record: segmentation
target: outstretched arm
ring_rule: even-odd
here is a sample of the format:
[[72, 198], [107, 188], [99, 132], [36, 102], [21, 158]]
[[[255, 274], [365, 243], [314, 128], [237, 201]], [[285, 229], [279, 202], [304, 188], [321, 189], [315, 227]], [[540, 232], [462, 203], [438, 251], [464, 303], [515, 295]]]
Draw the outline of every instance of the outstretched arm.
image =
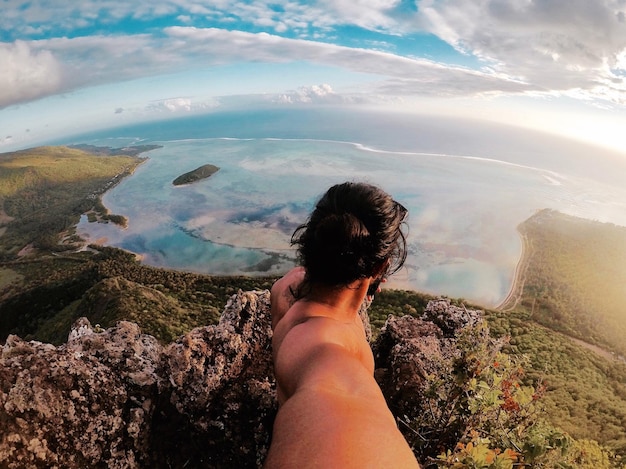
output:
[[287, 468], [419, 468], [414, 455], [396, 426], [395, 421], [371, 372], [363, 363], [362, 350], [358, 336], [352, 333], [345, 324], [339, 324], [333, 318], [315, 317], [293, 327], [284, 337], [275, 356], [275, 370], [277, 381], [288, 397], [281, 407], [275, 421], [271, 447], [265, 465], [266, 469]]

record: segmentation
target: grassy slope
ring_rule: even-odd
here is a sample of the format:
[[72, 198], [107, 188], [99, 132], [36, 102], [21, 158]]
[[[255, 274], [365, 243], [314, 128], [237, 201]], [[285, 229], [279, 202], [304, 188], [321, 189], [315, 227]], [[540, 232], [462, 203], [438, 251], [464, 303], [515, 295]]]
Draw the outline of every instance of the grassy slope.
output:
[[578, 439], [596, 440], [621, 455], [626, 455], [626, 364], [615, 360], [610, 361], [591, 351], [578, 345], [567, 337], [534, 322], [527, 313], [519, 312], [486, 311], [491, 331], [494, 336], [510, 336], [510, 344], [504, 350], [513, 355], [527, 356], [530, 364], [525, 373], [529, 382], [543, 382], [546, 387], [546, 393], [542, 400], [546, 416], [551, 423]]
[[20, 250], [31, 243], [37, 247], [53, 250], [58, 243], [59, 238], [58, 234], [76, 224], [81, 214], [94, 208], [100, 194], [113, 185], [124, 175], [132, 171], [142, 160], [133, 156], [96, 156], [82, 150], [63, 147], [42, 147], [0, 155], [0, 212], [4, 212], [12, 221], [4, 221], [0, 258], [7, 260], [14, 258]]
[[40, 147], [32, 149], [0, 154], [0, 197], [12, 197], [27, 189], [40, 191], [42, 187], [60, 184], [66, 185], [77, 182], [84, 184], [90, 180], [103, 178], [110, 179], [137, 164], [137, 158], [130, 156], [96, 156], [85, 151], [66, 147]]
[[82, 316], [88, 317], [92, 323], [106, 328], [121, 320], [135, 321], [148, 333], [166, 343], [197, 326], [216, 323], [228, 299], [239, 289], [246, 290], [265, 289], [270, 287], [274, 278], [219, 277], [161, 269], [140, 265], [132, 254], [114, 248], [98, 248], [97, 252], [68, 253], [62, 256], [41, 258], [11, 264], [13, 270], [21, 276], [22, 281], [0, 290], [0, 343], [10, 333], [29, 339], [41, 340], [58, 344], [66, 341], [72, 322]]

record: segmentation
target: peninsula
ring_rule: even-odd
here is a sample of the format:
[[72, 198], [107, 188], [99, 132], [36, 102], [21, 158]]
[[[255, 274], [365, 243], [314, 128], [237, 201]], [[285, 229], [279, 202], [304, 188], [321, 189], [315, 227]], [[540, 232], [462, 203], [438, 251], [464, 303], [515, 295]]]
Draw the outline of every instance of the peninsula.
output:
[[0, 232], [2, 236], [0, 244], [0, 261], [13, 261], [35, 251], [61, 253], [77, 249], [85, 241], [76, 236], [75, 227], [83, 213], [94, 221], [111, 222], [123, 225], [127, 222], [123, 216], [112, 214], [102, 205], [101, 196], [134, 171], [136, 167], [146, 160], [141, 153], [156, 149], [158, 145], [148, 145], [118, 149], [81, 145], [73, 147], [61, 146], [57, 147], [47, 146], [0, 154]]
[[182, 185], [194, 183], [203, 179], [205, 179], [216, 173], [220, 168], [216, 166], [211, 164], [206, 164], [199, 167], [192, 171], [186, 173], [179, 176], [173, 181], [173, 185], [177, 186]]
[[518, 310], [527, 312], [533, 320], [553, 330], [598, 346], [615, 353], [617, 357], [625, 357], [626, 316], [623, 306], [626, 302], [626, 291], [623, 286], [626, 282], [626, 227], [579, 218], [548, 209], [543, 209], [518, 226], [523, 246], [521, 258], [515, 273], [515, 278], [508, 296], [497, 308], [506, 311]]

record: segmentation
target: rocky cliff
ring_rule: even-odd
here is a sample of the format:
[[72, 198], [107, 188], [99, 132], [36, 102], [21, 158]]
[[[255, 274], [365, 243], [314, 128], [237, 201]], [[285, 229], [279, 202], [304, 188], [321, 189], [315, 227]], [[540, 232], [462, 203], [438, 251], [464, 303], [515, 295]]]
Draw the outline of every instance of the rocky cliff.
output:
[[[271, 335], [268, 291], [239, 292], [230, 299], [217, 325], [197, 328], [165, 347], [151, 336], [143, 334], [135, 323], [121, 322], [103, 332], [83, 318], [75, 323], [66, 343], [58, 347], [38, 342], [26, 342], [15, 336], [8, 337], [0, 358], [0, 467], [12, 468], [35, 467], [79, 468], [84, 467], [122, 468], [167, 467], [255, 468], [261, 466], [270, 442], [272, 423], [277, 409], [271, 359]], [[455, 348], [455, 336], [459, 329], [473, 326], [482, 321], [478, 312], [452, 306], [446, 299], [430, 303], [422, 319], [390, 317], [373, 345], [377, 365], [376, 376], [404, 431], [416, 432], [406, 424], [423, 411], [425, 390], [433, 373], [445, 373], [450, 362], [460, 355]]]

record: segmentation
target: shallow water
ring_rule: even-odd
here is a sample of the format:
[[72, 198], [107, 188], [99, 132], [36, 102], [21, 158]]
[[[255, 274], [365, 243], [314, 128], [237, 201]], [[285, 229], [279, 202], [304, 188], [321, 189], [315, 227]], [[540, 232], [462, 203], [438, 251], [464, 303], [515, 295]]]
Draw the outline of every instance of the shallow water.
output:
[[[542, 169], [525, 162], [523, 158], [493, 158], [386, 150], [380, 146], [373, 148], [364, 136], [364, 143], [308, 139], [256, 138], [201, 138], [161, 141], [145, 137], [140, 143], [159, 143], [164, 147], [147, 153], [149, 160], [102, 198], [112, 213], [123, 215], [129, 219], [128, 227], [123, 229], [111, 224], [88, 223], [84, 216], [78, 226], [79, 233], [91, 241], [100, 241], [141, 254], [146, 264], [216, 274], [281, 274], [293, 265], [295, 256], [288, 242], [293, 229], [306, 218], [316, 200], [330, 185], [347, 180], [367, 181], [381, 186], [409, 209], [409, 255], [405, 268], [394, 276], [389, 285], [467, 299], [490, 306], [502, 301], [509, 290], [521, 251], [517, 225], [542, 208], [554, 208], [573, 215], [626, 225], [626, 193], [617, 187], [552, 169]], [[186, 186], [172, 186], [172, 180], [208, 162], [221, 169], [208, 179]], [[140, 139], [118, 139], [112, 134], [88, 142], [101, 145], [122, 146]]]

